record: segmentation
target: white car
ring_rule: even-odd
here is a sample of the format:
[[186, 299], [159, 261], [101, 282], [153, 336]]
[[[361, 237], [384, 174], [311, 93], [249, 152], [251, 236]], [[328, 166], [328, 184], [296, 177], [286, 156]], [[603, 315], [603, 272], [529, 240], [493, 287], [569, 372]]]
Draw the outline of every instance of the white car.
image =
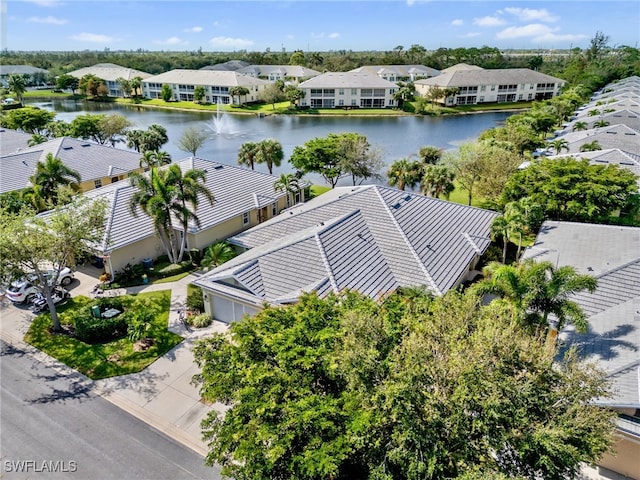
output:
[[[35, 274], [29, 274], [23, 279], [12, 282], [5, 292], [6, 298], [15, 303], [28, 303], [41, 291], [34, 283], [36, 279]], [[73, 281], [74, 277], [73, 271], [68, 267], [64, 267], [60, 272], [57, 278], [56, 285], [60, 285], [67, 286]], [[50, 270], [44, 273], [46, 278], [51, 278], [55, 275], [55, 270]]]

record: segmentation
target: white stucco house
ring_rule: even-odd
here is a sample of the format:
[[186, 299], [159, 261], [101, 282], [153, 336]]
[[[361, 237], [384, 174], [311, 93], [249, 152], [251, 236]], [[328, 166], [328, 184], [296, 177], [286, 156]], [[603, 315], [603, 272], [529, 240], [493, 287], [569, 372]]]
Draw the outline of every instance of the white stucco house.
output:
[[67, 74], [79, 79], [86, 75], [91, 74], [105, 81], [106, 85], [109, 90], [109, 95], [116, 97], [124, 95], [117, 79], [122, 78], [129, 81], [135, 78], [144, 79], [152, 75], [149, 73], [111, 63], [101, 63], [88, 67], [81, 68], [67, 73]]

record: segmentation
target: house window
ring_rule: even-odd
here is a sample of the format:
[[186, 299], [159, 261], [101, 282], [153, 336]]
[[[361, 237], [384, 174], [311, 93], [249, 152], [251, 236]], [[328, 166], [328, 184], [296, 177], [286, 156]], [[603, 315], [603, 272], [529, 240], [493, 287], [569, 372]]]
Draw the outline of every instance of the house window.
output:
[[244, 214], [243, 212], [243, 217], [242, 222], [243, 220], [243, 225], [247, 225], [249, 222], [249, 212], [245, 212]]
[[301, 201], [300, 192], [298, 192], [300, 191], [296, 192], [295, 197], [295, 203], [299, 203]]
[[272, 216], [276, 216], [277, 214], [277, 203], [274, 203], [272, 206]]
[[522, 101], [523, 99], [523, 94], [518, 94], [518, 101]]
[[480, 91], [483, 92], [486, 90], [486, 86], [485, 85], [481, 85], [483, 86], [480, 86]]
[[478, 100], [479, 104], [480, 103], [484, 102], [484, 96], [480, 96]]
[[491, 91], [495, 91], [495, 85], [492, 85], [491, 87]]
[[339, 89], [339, 95], [344, 95], [344, 89], [340, 88], [342, 89]]
[[119, 179], [119, 177], [117, 176], [115, 176], [111, 178], [111, 183], [114, 183], [118, 181]]
[[357, 95], [357, 89], [353, 88], [351, 90], [351, 95]]
[[98, 188], [102, 187], [102, 180], [100, 179], [98, 179], [94, 181], [94, 187], [96, 188]]
[[339, 99], [339, 106], [344, 106], [344, 101], [343, 99]]

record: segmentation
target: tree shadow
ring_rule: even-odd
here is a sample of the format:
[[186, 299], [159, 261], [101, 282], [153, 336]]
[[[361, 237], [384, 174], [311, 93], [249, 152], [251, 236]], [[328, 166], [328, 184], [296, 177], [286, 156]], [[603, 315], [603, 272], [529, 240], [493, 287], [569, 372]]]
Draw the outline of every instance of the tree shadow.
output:
[[578, 333], [572, 330], [563, 332], [562, 339], [563, 344], [560, 349], [560, 353], [564, 356], [567, 350], [572, 347], [576, 347], [582, 356], [587, 356], [596, 355], [603, 361], [610, 361], [617, 358], [621, 355], [620, 350], [623, 349], [633, 352], [637, 352], [640, 348], [638, 344], [625, 338], [630, 338], [631, 333], [637, 330], [637, 327], [631, 324], [623, 324], [601, 334], [596, 334], [591, 331], [585, 334]]

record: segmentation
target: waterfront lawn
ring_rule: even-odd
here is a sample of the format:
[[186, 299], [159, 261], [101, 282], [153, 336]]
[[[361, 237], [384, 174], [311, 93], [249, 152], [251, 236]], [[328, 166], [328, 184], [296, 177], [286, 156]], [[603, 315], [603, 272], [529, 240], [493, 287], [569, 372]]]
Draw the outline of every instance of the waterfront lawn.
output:
[[29, 90], [23, 93], [23, 98], [29, 98], [36, 99], [41, 98], [45, 99], [52, 98], [59, 98], [77, 100], [85, 99], [87, 96], [79, 94], [74, 94], [67, 92], [56, 92], [50, 89], [42, 90]]
[[[164, 290], [120, 297], [129, 308], [139, 308], [139, 301], [148, 302], [155, 315], [145, 336], [155, 339], [155, 345], [144, 351], [134, 351], [134, 345], [126, 336], [106, 343], [87, 344], [70, 335], [50, 333], [51, 319], [49, 313], [41, 314], [35, 318], [25, 336], [26, 342], [48, 354], [71, 368], [75, 369], [94, 380], [133, 373], [141, 371], [182, 341], [182, 337], [173, 333], [168, 330], [168, 320], [171, 290]], [[76, 313], [80, 309], [97, 301], [84, 296], [76, 296], [58, 308], [59, 317], [62, 325], [73, 325]]]

